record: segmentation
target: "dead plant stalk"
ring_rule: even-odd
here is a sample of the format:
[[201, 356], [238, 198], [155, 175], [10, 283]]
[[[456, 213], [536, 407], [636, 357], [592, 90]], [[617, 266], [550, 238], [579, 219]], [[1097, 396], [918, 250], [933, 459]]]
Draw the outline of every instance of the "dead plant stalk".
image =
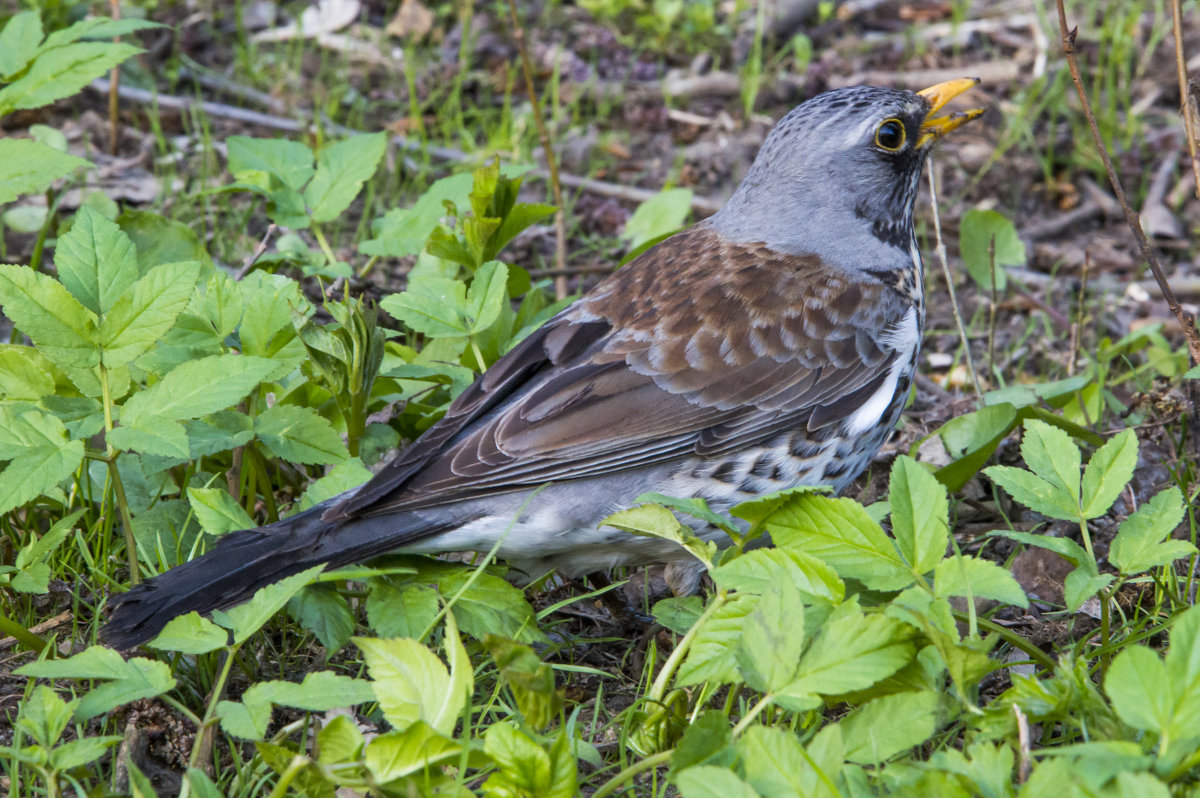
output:
[[[546, 161], [554, 200], [557, 210], [555, 216], [556, 243], [555, 254], [555, 271], [564, 271], [566, 260], [566, 234], [563, 199], [557, 164], [547, 126], [543, 117], [535, 88], [533, 68], [526, 41], [525, 33], [517, 11], [515, 0], [507, 0], [513, 27], [514, 40], [521, 58], [526, 87], [539, 137]], [[561, 300], [567, 296], [567, 283], [565, 275], [555, 276], [555, 290], [556, 298]]]
[[1072, 78], [1097, 150], [1115, 195], [1124, 213], [1129, 226], [1171, 311], [1182, 327], [1187, 343], [1192, 364], [1200, 362], [1200, 332], [1196, 328], [1194, 316], [1180, 306], [1141, 224], [1138, 214], [1129, 205], [1102, 138], [1083, 84], [1077, 60], [1075, 45], [1078, 28], [1069, 29], [1063, 0], [1056, 0], [1062, 46]]

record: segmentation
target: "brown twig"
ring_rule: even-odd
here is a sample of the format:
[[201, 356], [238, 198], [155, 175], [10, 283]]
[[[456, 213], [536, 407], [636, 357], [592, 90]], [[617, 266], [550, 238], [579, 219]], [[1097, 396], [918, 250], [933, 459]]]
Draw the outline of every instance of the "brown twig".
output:
[[930, 199], [933, 216], [937, 255], [945, 277], [954, 318], [959, 332], [967, 366], [976, 392], [977, 400], [982, 402], [983, 392], [970, 349], [970, 341], [960, 312], [952, 275], [948, 265], [945, 246], [942, 236], [934, 172], [934, 164], [931, 157], [928, 166], [928, 180], [931, 195]]
[[235, 280], [239, 281], [245, 278], [257, 261], [266, 251], [269, 240], [276, 231], [276, 224], [270, 223], [262, 239], [256, 246], [254, 251], [244, 259], [242, 266], [236, 274]]
[[[110, 86], [108, 100], [110, 131], [109, 154], [115, 156], [118, 148], [118, 115], [119, 107], [118, 100], [119, 78], [120, 72], [119, 65], [112, 67], [110, 74]], [[115, 21], [120, 19], [120, 0], [110, 0], [111, 17]], [[114, 37], [113, 41], [116, 43], [120, 41], [120, 37]]]
[[[566, 257], [566, 231], [561, 184], [549, 132], [543, 117], [535, 88], [532, 61], [529, 54], [524, 31], [519, 18], [515, 0], [509, 0], [508, 4], [513, 26], [513, 36], [521, 58], [527, 93], [547, 165], [554, 201], [557, 208], [555, 219], [556, 238], [555, 259], [556, 269], [565, 269]], [[557, 276], [555, 280], [555, 292], [558, 299], [564, 298], [567, 294], [567, 281], [565, 276]]]
[[1076, 56], [1075, 43], [1077, 28], [1068, 29], [1064, 0], [1056, 0], [1062, 46], [1075, 87], [1098, 152], [1115, 195], [1122, 208], [1128, 224], [1151, 271], [1162, 292], [1164, 299], [1182, 327], [1187, 343], [1192, 363], [1200, 362], [1200, 332], [1196, 328], [1194, 316], [1182, 309], [1169, 284], [1156, 255], [1142, 227], [1139, 217], [1130, 207], [1105, 146], [1084, 88]]
[[1198, 144], [1198, 132], [1195, 125], [1193, 99], [1190, 93], [1186, 65], [1186, 59], [1183, 46], [1181, 0], [1172, 0], [1172, 14], [1176, 61], [1181, 105], [1180, 111], [1183, 117], [1192, 171], [1195, 179], [1195, 195], [1200, 198], [1200, 146]]

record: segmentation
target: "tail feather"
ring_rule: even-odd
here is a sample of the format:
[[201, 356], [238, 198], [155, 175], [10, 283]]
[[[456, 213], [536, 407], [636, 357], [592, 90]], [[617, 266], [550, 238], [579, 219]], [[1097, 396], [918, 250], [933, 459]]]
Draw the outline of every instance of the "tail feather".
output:
[[252, 597], [256, 590], [318, 564], [339, 567], [382, 554], [424, 534], [428, 530], [406, 530], [400, 522], [383, 531], [378, 524], [341, 524], [320, 519], [326, 506], [320, 505], [269, 526], [226, 534], [213, 551], [140, 584], [109, 600], [110, 619], [101, 632], [102, 642], [121, 650], [132, 648], [155, 637], [172, 618], [193, 611], [203, 613], [236, 605]]

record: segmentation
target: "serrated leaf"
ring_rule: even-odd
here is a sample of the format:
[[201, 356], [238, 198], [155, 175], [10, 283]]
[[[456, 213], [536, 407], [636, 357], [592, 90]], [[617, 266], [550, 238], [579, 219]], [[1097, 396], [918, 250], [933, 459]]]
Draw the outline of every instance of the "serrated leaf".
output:
[[84, 453], [84, 441], [70, 440], [65, 425], [56, 418], [34, 410], [17, 414], [11, 408], [0, 406], [0, 459], [11, 460], [0, 476], [0, 516], [48, 492], [80, 467]]
[[318, 733], [317, 738], [319, 752], [318, 759], [322, 764], [335, 764], [350, 761], [357, 758], [365, 743], [365, 738], [352, 719], [345, 715], [336, 715], [325, 724]]
[[717, 553], [717, 547], [715, 542], [700, 538], [693, 529], [681, 523], [669, 509], [655, 504], [646, 504], [620, 511], [600, 521], [602, 526], [612, 526], [636, 535], [657, 537], [677, 543], [710, 568]]
[[333, 584], [321, 583], [308, 586], [288, 602], [288, 613], [306, 629], [314, 634], [331, 654], [342, 648], [349, 640], [355, 628], [355, 619], [346, 598], [339, 593]]
[[911, 568], [903, 561], [892, 541], [858, 503], [850, 499], [836, 499], [813, 493], [799, 493], [792, 496], [772, 513], [765, 524], [777, 546], [784, 549], [794, 549], [816, 557], [833, 567], [841, 577], [857, 579], [869, 587], [879, 590], [897, 590], [908, 586], [916, 578]]
[[446, 667], [434, 653], [415, 640], [405, 638], [385, 639], [355, 637], [354, 641], [363, 653], [381, 711], [392, 726], [401, 731], [418, 721], [423, 721], [442, 734], [451, 734], [465, 703], [465, 696], [451, 690], [451, 679]]
[[410, 283], [409, 289], [403, 292], [386, 296], [380, 302], [381, 308], [413, 330], [431, 337], [464, 337], [469, 332], [463, 320], [463, 314], [466, 304], [466, 287], [461, 281], [438, 277], [426, 277], [418, 282]]
[[271, 703], [312, 712], [325, 712], [335, 709], [354, 706], [374, 700], [375, 695], [371, 682], [328, 671], [315, 671], [306, 674], [301, 683], [278, 680], [260, 682], [250, 687], [243, 696], [247, 703]]
[[6, 316], [23, 332], [31, 338], [40, 351], [63, 370], [91, 368], [100, 362], [95, 317], [85, 308], [55, 279], [24, 266], [0, 264], [0, 303]]
[[934, 570], [934, 594], [940, 598], [955, 596], [992, 599], [1023, 608], [1028, 606], [1028, 600], [1020, 585], [1010, 572], [993, 562], [974, 557], [955, 555], [940, 561]]
[[255, 418], [254, 423], [255, 434], [274, 455], [290, 462], [302, 463], [335, 464], [346, 461], [350, 456], [345, 444], [329, 422], [311, 408], [294, 405], [276, 405]]
[[169, 621], [155, 638], [146, 644], [151, 648], [193, 655], [204, 654], [225, 646], [228, 641], [228, 632], [210, 621], [201, 617], [197, 612], [193, 611], [184, 615], [178, 616]]
[[137, 425], [138, 420], [150, 417], [173, 420], [194, 419], [229, 407], [240, 401], [275, 369], [277, 364], [264, 358], [232, 354], [206, 357], [179, 365], [151, 387], [133, 394], [122, 407], [121, 424]]
[[473, 335], [482, 332], [492, 325], [500, 315], [503, 305], [508, 299], [507, 285], [508, 267], [502, 262], [493, 260], [482, 264], [477, 271], [466, 296], [466, 311], [470, 320], [467, 326], [468, 332]]
[[89, 207], [85, 206], [78, 211], [70, 231], [59, 239], [55, 251], [55, 261], [60, 281], [82, 305], [98, 315], [106, 314], [138, 279], [139, 275], [136, 250], [131, 240], [115, 223]]
[[682, 798], [759, 798], [759, 793], [728, 769], [707, 765], [701, 765], [681, 771], [675, 779]]
[[212, 270], [212, 260], [199, 237], [192, 229], [182, 222], [167, 218], [155, 212], [125, 209], [115, 221], [133, 242], [137, 251], [139, 269], [142, 274], [161, 264], [198, 261], [202, 268], [201, 274], [211, 277], [222, 277], [231, 284], [233, 279], [226, 274]]
[[949, 538], [948, 515], [948, 498], [945, 489], [931, 473], [910, 457], [900, 456], [894, 463], [891, 471], [888, 495], [891, 509], [892, 531], [901, 554], [916, 573], [926, 573], [941, 561], [946, 552]]
[[1012, 222], [996, 211], [972, 209], [965, 213], [960, 223], [960, 248], [965, 266], [980, 288], [985, 291], [990, 291], [993, 285], [992, 258], [989, 249], [994, 253], [995, 267], [995, 286], [997, 291], [1004, 291], [1007, 283], [1005, 266], [1020, 266], [1026, 263], [1026, 252], [1025, 245]]
[[440, 764], [458, 761], [462, 755], [462, 746], [454, 740], [439, 733], [424, 722], [417, 721], [402, 731], [389, 732], [375, 737], [366, 746], [363, 752], [363, 762], [370, 774], [379, 782], [393, 781], [429, 769], [436, 769]]
[[[462, 629], [477, 639], [482, 639], [489, 634], [497, 634], [527, 643], [544, 642], [546, 638], [538, 627], [534, 613], [521, 591], [500, 577], [486, 572], [473, 577], [473, 569], [454, 568], [439, 576], [437, 580], [438, 589], [445, 601], [455, 600], [451, 606]], [[467, 580], [473, 580], [468, 587]]]
[[232, 531], [255, 528], [256, 524], [240, 504], [223, 488], [195, 488], [189, 487], [187, 493], [189, 501], [199, 523], [206, 533], [213, 535], [222, 535]]
[[0, 90], [0, 117], [15, 110], [37, 108], [77, 93], [92, 80], [103, 75], [110, 69], [133, 55], [143, 52], [140, 48], [121, 43], [83, 42], [57, 48], [52, 52], [40, 55], [22, 77]]
[[387, 146], [387, 135], [383, 131], [372, 134], [359, 135], [328, 145], [318, 153], [316, 173], [304, 191], [305, 200], [312, 210], [312, 220], [318, 223], [330, 221], [338, 217], [349, 205], [361, 189], [364, 182], [374, 174]]
[[1060, 538], [1006, 530], [995, 530], [988, 534], [1004, 537], [1051, 551], [1055, 552], [1075, 566], [1079, 566], [1090, 561], [1090, 557], [1082, 546], [1068, 538]]
[[271, 718], [271, 706], [269, 702], [238, 701], [222, 700], [217, 703], [215, 712], [223, 731], [235, 737], [248, 740], [260, 740], [264, 738], [269, 727]]
[[99, 679], [107, 681], [96, 686], [80, 699], [75, 711], [75, 717], [84, 722], [118, 706], [142, 698], [155, 696], [174, 688], [176, 684], [166, 663], [140, 658], [125, 660], [117, 652], [102, 646], [92, 646], [79, 654], [64, 660], [35, 662], [18, 669], [16, 674], [51, 679]]
[[215, 610], [212, 614], [213, 621], [219, 625], [232, 631], [235, 645], [246, 640], [267, 622], [272, 616], [286, 605], [291, 598], [305, 586], [313, 581], [325, 566], [318, 565], [259, 589], [249, 601], [226, 610]]
[[[34, 10], [28, 10], [12, 15], [0, 32], [0, 79], [7, 80], [24, 69], [36, 53], [44, 35], [43, 28], [39, 13]], [[0, 199], [0, 204], [9, 200]]]
[[842, 728], [846, 760], [866, 765], [880, 764], [895, 755], [922, 743], [934, 734], [937, 728], [938, 693], [931, 691], [901, 693], [873, 699], [838, 723]]
[[467, 204], [474, 180], [470, 173], [461, 173], [435, 181], [410, 208], [397, 208], [390, 211], [372, 225], [376, 237], [362, 243], [359, 248], [364, 254], [385, 257], [399, 257], [415, 255], [425, 249], [428, 240], [446, 213], [444, 202], [451, 201], [456, 207]]
[[717, 684], [735, 681], [737, 677], [736, 660], [736, 648], [745, 619], [753, 610], [758, 598], [752, 595], [741, 595], [715, 610], [698, 631], [677, 676], [677, 684], [684, 686], [706, 682]]
[[[21, 196], [43, 191], [56, 180], [66, 177], [79, 168], [92, 166], [89, 161], [57, 150], [42, 143], [27, 139], [0, 139], [0, 205], [12, 202]], [[0, 53], [4, 53], [4, 48], [0, 46]]]
[[1002, 487], [1017, 501], [1035, 511], [1052, 518], [1075, 521], [1079, 521], [1079, 510], [1077, 502], [1060, 487], [1053, 484], [1037, 475], [1019, 468], [1004, 466], [992, 466], [983, 471], [994, 482]]
[[748, 685], [759, 692], [773, 692], [790, 683], [797, 670], [805, 642], [804, 632], [804, 605], [794, 584], [785, 580], [764, 590], [755, 608], [745, 619], [740, 640], [735, 654], [739, 670]]
[[1085, 565], [1077, 568], [1070, 572], [1064, 581], [1064, 601], [1068, 611], [1075, 612], [1090, 598], [1097, 595], [1099, 591], [1113, 581], [1113, 576], [1109, 574], [1097, 574], [1092, 570], [1093, 566]]
[[102, 318], [99, 334], [102, 348], [102, 361], [109, 369], [128, 363], [159, 342], [175, 323], [178, 316], [187, 306], [193, 295], [200, 268], [199, 262], [190, 262], [165, 264], [152, 269], [135, 283], [129, 291], [119, 298]]
[[260, 139], [243, 136], [231, 136], [226, 140], [228, 156], [227, 166], [230, 172], [241, 181], [247, 172], [265, 172], [275, 175], [286, 187], [299, 192], [314, 174], [313, 155], [310, 149], [302, 143], [282, 138]]
[[1175, 700], [1163, 661], [1152, 651], [1144, 646], [1132, 645], [1120, 652], [1113, 660], [1104, 678], [1104, 687], [1118, 716], [1126, 723], [1136, 728], [1160, 733], [1170, 725], [1172, 706]]
[[1079, 503], [1079, 471], [1081, 463], [1079, 448], [1066, 432], [1043, 421], [1029, 419], [1025, 424], [1025, 433], [1021, 437], [1021, 456], [1031, 471], [1065, 493], [1077, 504]]
[[36, 401], [55, 392], [55, 381], [49, 370], [50, 364], [41, 357], [34, 348], [17, 345], [0, 345], [0, 397], [11, 401], [16, 400]]
[[1084, 471], [1082, 486], [1081, 504], [1085, 518], [1095, 518], [1105, 514], [1132, 477], [1138, 458], [1138, 443], [1136, 435], [1132, 429], [1126, 429], [1111, 439], [1095, 452]]
[[712, 571], [710, 576], [721, 589], [760, 594], [773, 585], [788, 581], [794, 584], [808, 603], [820, 597], [838, 604], [845, 598], [845, 585], [832, 567], [817, 558], [795, 549], [762, 548], [749, 551]]
[[843, 604], [834, 611], [800, 661], [795, 678], [778, 692], [783, 696], [801, 698], [812, 695], [830, 695], [861, 690], [894, 673], [913, 659], [915, 651], [906, 625], [886, 616], [864, 614], [852, 604]]
[[1196, 548], [1188, 541], [1166, 539], [1183, 520], [1185, 513], [1182, 492], [1175, 486], [1157, 494], [1122, 522], [1110, 547], [1109, 559], [1124, 574], [1135, 574], [1166, 565], [1181, 557], [1196, 553]]
[[367, 617], [371, 630], [384, 637], [402, 637], [417, 638], [433, 621], [439, 610], [438, 592], [430, 586], [413, 582], [403, 582], [387, 578], [372, 580], [367, 600]]
[[147, 454], [186, 459], [190, 456], [186, 430], [180, 422], [152, 417], [135, 418], [133, 425], [125, 425], [115, 428], [108, 435], [107, 440], [115, 448], [122, 451], [135, 451]]

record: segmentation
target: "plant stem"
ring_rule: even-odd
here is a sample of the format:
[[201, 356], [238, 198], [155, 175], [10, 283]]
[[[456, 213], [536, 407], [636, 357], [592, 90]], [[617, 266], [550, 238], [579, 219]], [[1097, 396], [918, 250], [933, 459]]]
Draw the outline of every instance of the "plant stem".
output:
[[113, 429], [112, 414], [112, 401], [109, 384], [107, 368], [102, 361], [99, 365], [99, 369], [106, 436], [105, 440], [109, 472], [114, 488], [117, 507], [121, 517], [127, 553], [131, 585], [137, 585], [140, 581], [137, 550], [132, 521], [127, 499], [117, 463], [118, 453], [108, 441]]
[[[205, 715], [197, 730], [189, 757], [188, 769], [198, 767], [199, 756], [206, 736], [210, 733], [210, 729], [214, 722], [216, 707], [222, 695], [231, 670], [232, 664], [241, 644], [236, 644], [227, 648], [224, 662], [217, 681], [214, 685], [206, 710]], [[183, 789], [180, 794], [180, 798], [186, 798], [189, 783], [185, 780]]]
[[[995, 634], [1010, 645], [1026, 654], [1039, 665], [1052, 673], [1057, 664], [1049, 656], [1027, 640], [1004, 627], [988, 619], [982, 618], [977, 618], [978, 625], [983, 629]], [[957, 620], [965, 622], [969, 619], [967, 613], [957, 610], [952, 610], [954, 616]]]
[[736, 738], [748, 728], [758, 716], [770, 703], [774, 696], [766, 695], [757, 702], [735, 726], [731, 733], [732, 737]]
[[287, 793], [287, 789], [295, 778], [308, 764], [310, 760], [306, 756], [295, 755], [292, 759], [284, 773], [281, 776], [276, 786], [272, 791], [269, 798], [283, 798]]
[[42, 638], [31, 632], [22, 625], [10, 619], [4, 615], [0, 613], [0, 633], [13, 637], [24, 645], [39, 653], [45, 649], [47, 642]]
[[716, 610], [728, 602], [728, 595], [722, 592], [717, 595], [685, 635], [669, 656], [648, 692], [647, 697], [652, 700], [661, 702], [666, 691], [667, 685], [689, 650], [692, 643], [707, 620]]
[[606, 782], [593, 794], [591, 798], [604, 798], [615, 793], [623, 784], [639, 774], [670, 761], [675, 749], [671, 749], [650, 756], [638, 761], [621, 771]]

